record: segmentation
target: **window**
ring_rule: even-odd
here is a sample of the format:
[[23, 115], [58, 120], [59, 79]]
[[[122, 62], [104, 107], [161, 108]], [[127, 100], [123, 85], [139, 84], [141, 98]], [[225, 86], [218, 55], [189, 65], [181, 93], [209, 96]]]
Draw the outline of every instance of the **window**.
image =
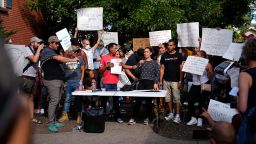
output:
[[4, 8], [4, 0], [0, 0], [0, 7]]
[[[6, 8], [7, 8], [11, 9], [12, 7], [12, 0], [6, 0]], [[3, 1], [5, 0], [1, 0]]]

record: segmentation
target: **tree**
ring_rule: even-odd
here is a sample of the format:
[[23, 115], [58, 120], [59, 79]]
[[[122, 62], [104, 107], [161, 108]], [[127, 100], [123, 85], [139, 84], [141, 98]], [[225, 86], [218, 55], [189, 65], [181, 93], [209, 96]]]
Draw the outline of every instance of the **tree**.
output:
[[[245, 21], [244, 17], [249, 11], [249, 4], [253, 2], [253, 0], [195, 0], [129, 0], [36, 0], [27, 2], [27, 6], [32, 10], [41, 11], [43, 17], [45, 21], [44, 25], [47, 30], [45, 35], [48, 36], [65, 27], [71, 30], [76, 26], [76, 9], [87, 7], [104, 7], [104, 29], [110, 31], [118, 31], [121, 42], [122, 43], [133, 37], [147, 37], [149, 31], [171, 29], [174, 37], [176, 36], [176, 27], [177, 23], [192, 22], [199, 22], [202, 27], [220, 27], [224, 28], [228, 25], [241, 26]], [[89, 33], [93, 35], [90, 31]]]

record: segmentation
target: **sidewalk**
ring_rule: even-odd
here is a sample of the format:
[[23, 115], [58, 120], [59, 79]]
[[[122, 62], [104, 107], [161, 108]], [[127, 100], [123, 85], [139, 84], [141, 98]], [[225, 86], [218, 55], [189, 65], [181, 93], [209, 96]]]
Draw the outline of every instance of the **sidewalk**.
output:
[[33, 144], [87, 144], [207, 144], [210, 142], [206, 141], [188, 141], [176, 140], [164, 137], [161, 136], [155, 133], [149, 125], [147, 126], [144, 125], [139, 123], [134, 125], [127, 125], [127, 123], [119, 124], [115, 122], [106, 122], [105, 128], [105, 132], [97, 134], [93, 133], [86, 133], [82, 131], [81, 132], [75, 131], [77, 132], [73, 132], [70, 130], [71, 132], [62, 132], [54, 134], [34, 134], [33, 137]]

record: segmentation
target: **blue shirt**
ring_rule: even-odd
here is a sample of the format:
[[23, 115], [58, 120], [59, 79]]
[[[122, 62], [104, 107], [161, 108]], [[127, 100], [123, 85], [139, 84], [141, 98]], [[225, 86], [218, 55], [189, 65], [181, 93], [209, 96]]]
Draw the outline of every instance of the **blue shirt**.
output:
[[[101, 59], [100, 53], [102, 49], [102, 48], [99, 48], [99, 47], [95, 49], [93, 58], [95, 59], [96, 58], [100, 58]], [[94, 60], [93, 65], [94, 65], [94, 69], [99, 69], [100, 63], [100, 61], [98, 61]], [[105, 48], [103, 48], [103, 49], [102, 56], [107, 54], [110, 52]]]

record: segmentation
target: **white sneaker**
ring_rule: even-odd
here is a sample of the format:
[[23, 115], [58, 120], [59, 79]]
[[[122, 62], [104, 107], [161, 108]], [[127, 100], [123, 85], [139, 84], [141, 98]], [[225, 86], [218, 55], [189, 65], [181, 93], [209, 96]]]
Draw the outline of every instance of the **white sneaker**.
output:
[[202, 118], [198, 118], [197, 122], [197, 126], [200, 127], [202, 127], [203, 121], [203, 119]]
[[46, 113], [44, 111], [44, 109], [40, 109], [40, 113], [42, 114]]
[[174, 120], [173, 121], [173, 122], [178, 123], [182, 122], [181, 121], [179, 116], [175, 116]]
[[190, 126], [190, 125], [194, 125], [197, 124], [197, 119], [194, 117], [190, 118], [192, 119], [186, 124]]
[[146, 118], [144, 121], [144, 125], [148, 125], [149, 121], [149, 118]]
[[124, 122], [121, 118], [117, 118], [117, 122], [119, 123], [123, 123]]
[[133, 125], [137, 123], [135, 122], [134, 119], [131, 118], [128, 123], [128, 125]]
[[169, 113], [167, 117], [165, 117], [165, 120], [169, 121], [170, 120], [174, 118], [174, 117], [173, 113]]

